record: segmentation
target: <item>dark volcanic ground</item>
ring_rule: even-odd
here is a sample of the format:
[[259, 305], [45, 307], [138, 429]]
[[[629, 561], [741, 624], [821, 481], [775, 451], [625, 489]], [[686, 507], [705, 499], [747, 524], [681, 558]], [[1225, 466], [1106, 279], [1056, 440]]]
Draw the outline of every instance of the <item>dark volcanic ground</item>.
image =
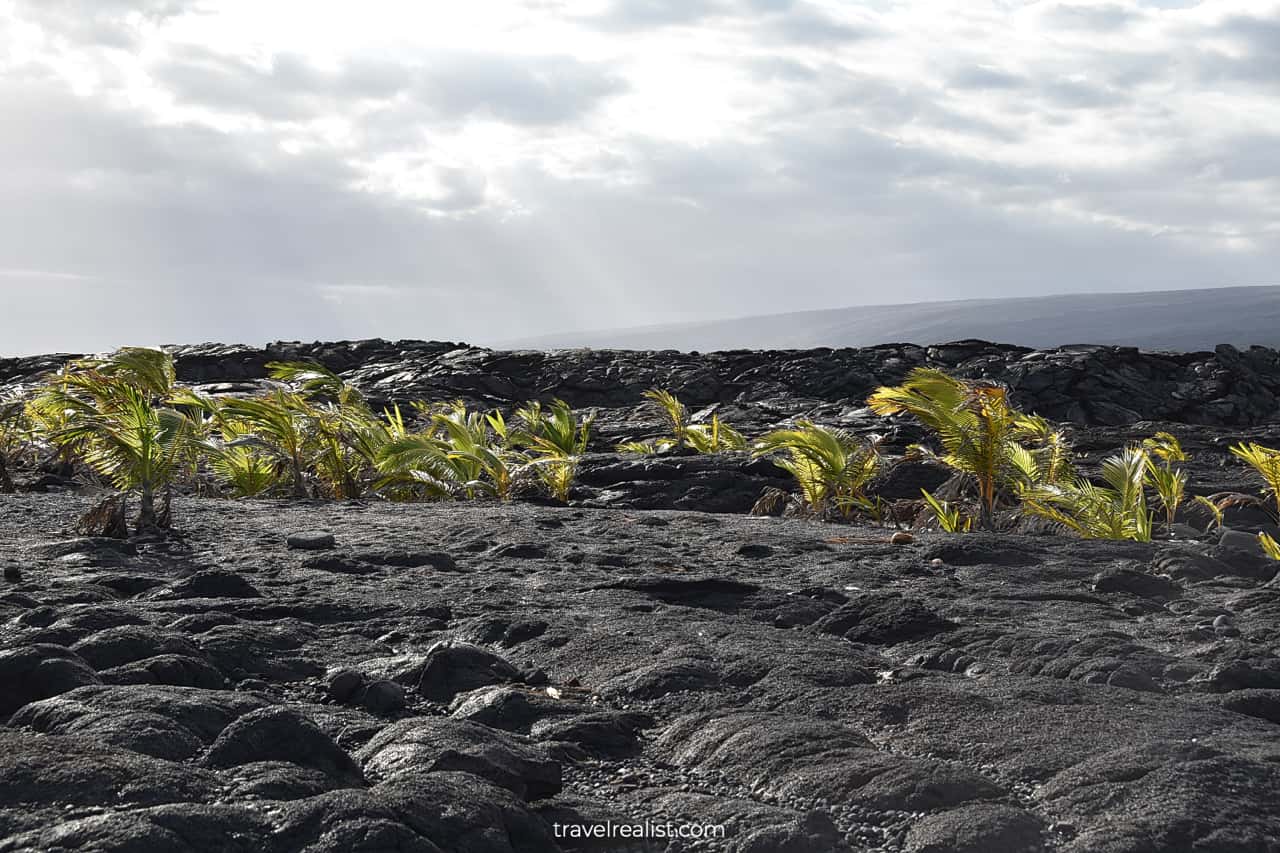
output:
[[[130, 544], [74, 539], [65, 531], [89, 500], [64, 494], [0, 498], [0, 558], [11, 576], [0, 598], [0, 716], [13, 714], [0, 736], [0, 851], [535, 851], [585, 848], [555, 837], [554, 824], [723, 823], [727, 838], [669, 848], [747, 851], [1280, 851], [1280, 586], [1274, 561], [1218, 545], [1086, 542], [1054, 537], [919, 535], [912, 544], [887, 545], [887, 531], [777, 518], [530, 506], [313, 504], [182, 500], [176, 509], [184, 540]], [[286, 533], [319, 528], [333, 532], [337, 545], [321, 552], [286, 548]], [[584, 849], [662, 850], [667, 842], [613, 839]]]
[[[1280, 852], [1280, 564], [1262, 557], [1248, 534], [1268, 522], [1257, 510], [1230, 510], [1228, 533], [1153, 544], [1086, 542], [1058, 536], [917, 534], [910, 544], [888, 545], [889, 530], [744, 515], [766, 487], [789, 485], [779, 468], [743, 454], [622, 458], [609, 451], [619, 439], [652, 435], [660, 425], [639, 394], [655, 384], [755, 436], [796, 416], [886, 436], [890, 454], [926, 437], [910, 420], [874, 418], [862, 405], [868, 391], [922, 363], [1008, 383], [1017, 405], [1067, 422], [1084, 471], [1124, 444], [1169, 428], [1192, 454], [1190, 492], [1258, 491], [1258, 484], [1226, 448], [1242, 438], [1280, 447], [1280, 351], [1153, 354], [1122, 347], [1070, 347], [1041, 352], [980, 342], [842, 350], [719, 353], [493, 352], [444, 342], [369, 342], [177, 347], [179, 379], [214, 393], [254, 393], [272, 359], [319, 359], [380, 402], [462, 397], [475, 406], [505, 406], [554, 395], [600, 411], [593, 453], [584, 460], [573, 507], [178, 500], [176, 540], [122, 542], [75, 539], [70, 526], [93, 501], [81, 484], [28, 469], [16, 478], [29, 492], [0, 502], [0, 790], [0, 851], [488, 852], [569, 850], [910, 851]], [[885, 499], [913, 499], [947, 475], [916, 462], [892, 468], [872, 488]], [[722, 824], [725, 838], [700, 841], [626, 840], [619, 827]], [[65, 357], [0, 360], [0, 387], [25, 387]], [[319, 528], [337, 539], [325, 550], [289, 549], [287, 535]], [[575, 826], [615, 827], [615, 838], [588, 842], [571, 837]], [[1203, 530], [1208, 519], [1192, 510], [1181, 519]]]

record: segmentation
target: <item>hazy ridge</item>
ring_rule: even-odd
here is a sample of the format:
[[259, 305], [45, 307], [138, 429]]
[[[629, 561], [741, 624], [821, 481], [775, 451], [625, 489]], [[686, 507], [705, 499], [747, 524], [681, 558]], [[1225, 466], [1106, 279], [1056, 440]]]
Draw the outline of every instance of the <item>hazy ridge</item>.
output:
[[895, 341], [931, 343], [971, 338], [1042, 348], [1081, 343], [1123, 345], [1179, 351], [1209, 350], [1218, 344], [1280, 346], [1280, 287], [1272, 286], [965, 300], [841, 308], [697, 322], [545, 335], [503, 342], [507, 346], [541, 348], [572, 347], [699, 350], [837, 347], [860, 347]]

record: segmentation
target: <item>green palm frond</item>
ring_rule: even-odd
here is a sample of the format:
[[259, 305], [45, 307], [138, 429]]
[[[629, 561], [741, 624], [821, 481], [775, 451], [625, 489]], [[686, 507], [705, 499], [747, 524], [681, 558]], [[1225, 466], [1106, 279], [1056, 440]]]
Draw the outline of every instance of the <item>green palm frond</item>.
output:
[[243, 443], [250, 437], [257, 442], [260, 449], [276, 457], [289, 479], [294, 496], [303, 496], [307, 493], [304, 473], [315, 450], [313, 439], [317, 426], [317, 415], [305, 398], [294, 392], [279, 389], [266, 396], [257, 398], [234, 398], [225, 400], [221, 405], [222, 417], [235, 424], [235, 430], [240, 433], [239, 442]]
[[681, 401], [668, 390], [653, 388], [644, 392], [642, 396], [653, 403], [666, 421], [677, 448], [685, 445], [689, 417], [687, 409]]
[[548, 409], [533, 401], [517, 412], [524, 425], [523, 429], [513, 434], [512, 442], [524, 446], [532, 454], [531, 469], [552, 497], [562, 503], [568, 501], [577, 473], [579, 458], [587, 449], [596, 415], [594, 411], [580, 419], [575, 417], [570, 406], [562, 400], [554, 400]]
[[1260, 545], [1264, 552], [1273, 559], [1280, 560], [1280, 544], [1266, 532], [1258, 532], [1257, 537]]
[[1209, 529], [1221, 529], [1224, 525], [1225, 519], [1223, 509], [1214, 501], [1209, 498], [1202, 495], [1196, 495], [1194, 499], [1196, 503], [1204, 507], [1209, 513], [1212, 520], [1212, 523]]
[[937, 521], [939, 526], [944, 532], [953, 533], [967, 532], [972, 528], [972, 518], [964, 514], [960, 508], [946, 501], [941, 501], [926, 490], [922, 489], [922, 497]]
[[879, 415], [910, 414], [935, 433], [942, 449], [935, 459], [970, 478], [977, 488], [980, 517], [984, 527], [993, 528], [996, 508], [1002, 496], [1040, 486], [1057, 484], [1070, 480], [1072, 473], [1070, 450], [1063, 433], [1042, 417], [1022, 413], [1010, 406], [1006, 389], [995, 384], [960, 380], [934, 368], [916, 368], [901, 385], [880, 387], [868, 397], [868, 406]]
[[806, 420], [797, 421], [794, 428], [774, 430], [756, 442], [753, 452], [757, 457], [770, 456], [775, 464], [793, 476], [800, 490], [802, 502], [809, 511], [819, 514], [832, 509], [846, 516], [861, 506], [865, 496], [865, 488], [879, 470], [880, 458], [878, 435], [865, 440], [843, 429], [823, 427]]
[[378, 452], [377, 467], [383, 475], [379, 488], [424, 485], [427, 496], [444, 498], [489, 496], [508, 501], [533, 473], [529, 457], [510, 446], [514, 435], [501, 415], [469, 410], [462, 401], [456, 401], [441, 408], [431, 408], [432, 427], [423, 432], [390, 438]]
[[228, 424], [222, 435], [222, 440], [204, 439], [202, 443], [211, 468], [216, 476], [229, 487], [234, 497], [257, 497], [273, 489], [279, 484], [283, 468], [269, 446], [264, 449], [263, 443], [255, 437], [237, 434], [235, 424]]
[[639, 441], [628, 441], [619, 443], [615, 447], [616, 451], [623, 454], [652, 455], [663, 453], [675, 447], [674, 439], [662, 438]]
[[1275, 502], [1275, 512], [1280, 518], [1280, 451], [1254, 443], [1241, 443], [1230, 448], [1231, 453], [1244, 461], [1255, 470], [1264, 482], [1267, 492]]
[[92, 369], [104, 375], [115, 378], [157, 397], [168, 397], [173, 391], [176, 378], [176, 369], [171, 355], [159, 349], [139, 347], [127, 347], [118, 350], [103, 360], [90, 360], [87, 364], [92, 365]]
[[1099, 486], [1087, 480], [1078, 479], [1068, 484], [1042, 484], [1025, 486], [1019, 491], [1024, 511], [1060, 524], [1086, 538], [1119, 539], [1150, 541], [1153, 527], [1152, 513], [1147, 505], [1144, 488], [1147, 474], [1147, 452], [1140, 447], [1127, 447], [1121, 453], [1103, 460], [1101, 475], [1107, 486]]
[[713, 414], [709, 423], [689, 425], [685, 433], [686, 440], [690, 447], [700, 453], [711, 454], [737, 450], [745, 450], [748, 445], [747, 439], [741, 432], [722, 422], [717, 414]]
[[0, 399], [0, 493], [14, 493], [15, 485], [10, 474], [10, 466], [21, 454], [22, 449], [31, 442], [31, 426], [28, 415], [27, 401], [21, 395]]
[[356, 388], [336, 373], [323, 365], [313, 362], [269, 362], [266, 366], [272, 379], [297, 386], [306, 397], [324, 399], [331, 401], [341, 406], [365, 406], [364, 398]]
[[33, 400], [27, 410], [48, 430], [48, 440], [67, 454], [74, 454], [120, 490], [139, 490], [140, 498], [139, 528], [156, 526], [155, 493], [168, 488], [175, 478], [194, 470], [201, 425], [186, 412], [167, 404], [175, 374], [170, 355], [158, 350], [132, 348], [118, 351], [106, 359], [85, 360], [68, 365]]

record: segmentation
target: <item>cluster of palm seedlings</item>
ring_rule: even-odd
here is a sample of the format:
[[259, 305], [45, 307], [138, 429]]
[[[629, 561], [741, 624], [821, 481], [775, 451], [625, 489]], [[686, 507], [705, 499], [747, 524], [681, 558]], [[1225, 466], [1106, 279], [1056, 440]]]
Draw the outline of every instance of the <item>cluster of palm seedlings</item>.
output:
[[[1063, 432], [1041, 417], [1020, 412], [1010, 405], [1006, 389], [997, 385], [959, 380], [935, 369], [918, 368], [901, 385], [877, 389], [867, 403], [881, 415], [910, 414], [935, 432], [941, 451], [917, 445], [909, 449], [908, 457], [932, 458], [956, 472], [950, 491], [962, 495], [961, 500], [945, 501], [927, 492], [921, 495], [935, 522], [943, 531], [960, 532], [979, 526], [990, 531], [1023, 515], [1039, 517], [1083, 537], [1149, 541], [1160, 527], [1170, 531], [1187, 497], [1187, 474], [1182, 465], [1190, 460], [1175, 436], [1162, 431], [1103, 460], [1096, 478], [1081, 476], [1072, 465], [1072, 452]], [[1275, 502], [1273, 513], [1280, 520], [1280, 452], [1253, 444], [1241, 444], [1230, 450], [1261, 474]], [[1256, 497], [1232, 492], [1194, 498], [1221, 527], [1225, 508], [1245, 504], [1262, 505]], [[1264, 533], [1258, 538], [1268, 552], [1280, 556], [1280, 548]]]
[[798, 489], [795, 495], [776, 489], [768, 490], [754, 508], [753, 512], [771, 512], [781, 504], [787, 504], [798, 513], [824, 518], [838, 517], [846, 519], [857, 513], [872, 517], [879, 523], [883, 517], [884, 503], [878, 498], [869, 497], [865, 491], [882, 467], [881, 436], [873, 435], [864, 438], [842, 429], [824, 427], [806, 420], [798, 420], [794, 427], [775, 430], [765, 435], [754, 444], [753, 453], [756, 457], [766, 456], [795, 479]]
[[663, 389], [650, 389], [642, 395], [659, 413], [670, 434], [640, 441], [629, 441], [618, 444], [616, 448], [618, 452], [626, 454], [655, 454], [686, 450], [706, 454], [746, 450], [749, 443], [744, 435], [721, 421], [717, 413], [713, 413], [708, 423], [692, 423], [687, 407], [671, 392]]
[[[1263, 479], [1267, 501], [1259, 500], [1253, 496], [1246, 495], [1228, 494], [1220, 496], [1217, 505], [1227, 504], [1231, 505], [1248, 504], [1267, 507], [1277, 520], [1280, 520], [1280, 450], [1268, 448], [1254, 443], [1241, 443], [1231, 447], [1231, 452], [1250, 466]], [[1280, 560], [1280, 543], [1265, 532], [1260, 532], [1257, 537], [1264, 552], [1273, 559]], [[1216, 517], [1221, 526], [1221, 512]]]
[[[374, 497], [393, 500], [503, 500], [536, 495], [568, 503], [593, 428], [594, 414], [578, 415], [563, 401], [528, 403], [511, 414], [470, 409], [462, 402], [415, 403], [408, 418], [397, 406], [377, 413], [356, 388], [323, 366], [301, 363], [270, 363], [271, 391], [252, 397], [210, 397], [176, 385], [173, 359], [160, 349], [124, 348], [107, 357], [71, 362], [30, 395], [0, 401], [0, 492], [14, 491], [10, 465], [33, 463], [65, 473], [87, 469], [123, 494], [138, 497], [137, 529], [165, 528], [173, 489], [236, 497], [285, 496], [346, 500]], [[949, 532], [1010, 527], [1025, 515], [1084, 537], [1149, 541], [1161, 527], [1171, 531], [1187, 497], [1186, 455], [1175, 436], [1162, 431], [1103, 460], [1096, 476], [1084, 476], [1073, 466], [1073, 453], [1063, 431], [1042, 417], [1013, 409], [1006, 389], [996, 384], [961, 380], [936, 369], [918, 368], [901, 385], [880, 387], [867, 399], [871, 410], [883, 416], [911, 415], [935, 434], [933, 446], [910, 445], [905, 460], [934, 460], [954, 473], [936, 493], [922, 492], [920, 520]], [[742, 453], [768, 459], [795, 479], [795, 490], [770, 489], [756, 505], [756, 512], [785, 511], [825, 519], [869, 518], [881, 524], [892, 507], [868, 491], [886, 465], [881, 438], [800, 420], [751, 441], [716, 415], [697, 423], [672, 392], [652, 388], [643, 395], [665, 422], [665, 435], [617, 445], [619, 453]], [[1230, 449], [1265, 481], [1267, 498], [1235, 493], [1195, 496], [1194, 501], [1221, 527], [1226, 508], [1243, 505], [1263, 506], [1280, 520], [1280, 451], [1244, 442]], [[1280, 560], [1280, 543], [1263, 533], [1258, 538], [1265, 551]], [[119, 528], [121, 504], [108, 513]]]
[[156, 349], [125, 348], [107, 357], [71, 362], [28, 397], [0, 402], [0, 490], [13, 490], [7, 463], [25, 452], [47, 455], [46, 461], [68, 471], [82, 466], [122, 493], [138, 496], [137, 530], [144, 531], [167, 527], [171, 493], [176, 488], [243, 498], [275, 495], [349, 500], [374, 496], [392, 499], [511, 498], [526, 492], [567, 502], [594, 418], [576, 416], [565, 402], [531, 403], [517, 410], [513, 427], [498, 412], [471, 411], [461, 402], [414, 405], [413, 428], [398, 408], [375, 412], [356, 388], [331, 371], [315, 364], [275, 363], [268, 365], [274, 389], [262, 396], [213, 398], [176, 385], [172, 356]]
[[884, 503], [867, 496], [865, 489], [881, 468], [880, 436], [860, 437], [845, 430], [825, 427], [806, 420], [798, 420], [793, 427], [773, 431], [752, 442], [744, 434], [722, 421], [714, 411], [705, 423], [693, 423], [687, 407], [670, 391], [654, 388], [642, 395], [658, 413], [669, 433], [642, 441], [627, 441], [616, 446], [618, 452], [626, 454], [657, 454], [683, 451], [704, 454], [747, 451], [756, 457], [769, 457], [773, 464], [791, 474], [797, 485], [796, 493], [771, 487], [754, 506], [753, 513], [771, 513], [783, 507], [797, 514], [823, 518], [848, 518], [858, 512], [879, 518]]

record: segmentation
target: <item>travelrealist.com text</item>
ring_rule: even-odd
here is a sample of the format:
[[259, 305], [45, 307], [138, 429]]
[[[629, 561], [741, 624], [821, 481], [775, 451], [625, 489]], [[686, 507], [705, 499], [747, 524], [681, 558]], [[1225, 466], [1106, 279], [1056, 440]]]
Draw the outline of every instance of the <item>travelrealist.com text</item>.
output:
[[720, 824], [679, 823], [667, 822], [663, 823], [644, 821], [631, 823], [615, 823], [611, 822], [584, 824], [563, 823], [552, 823], [554, 837], [569, 839], [610, 839], [617, 838], [640, 839], [657, 838], [681, 839], [725, 838], [725, 826]]

